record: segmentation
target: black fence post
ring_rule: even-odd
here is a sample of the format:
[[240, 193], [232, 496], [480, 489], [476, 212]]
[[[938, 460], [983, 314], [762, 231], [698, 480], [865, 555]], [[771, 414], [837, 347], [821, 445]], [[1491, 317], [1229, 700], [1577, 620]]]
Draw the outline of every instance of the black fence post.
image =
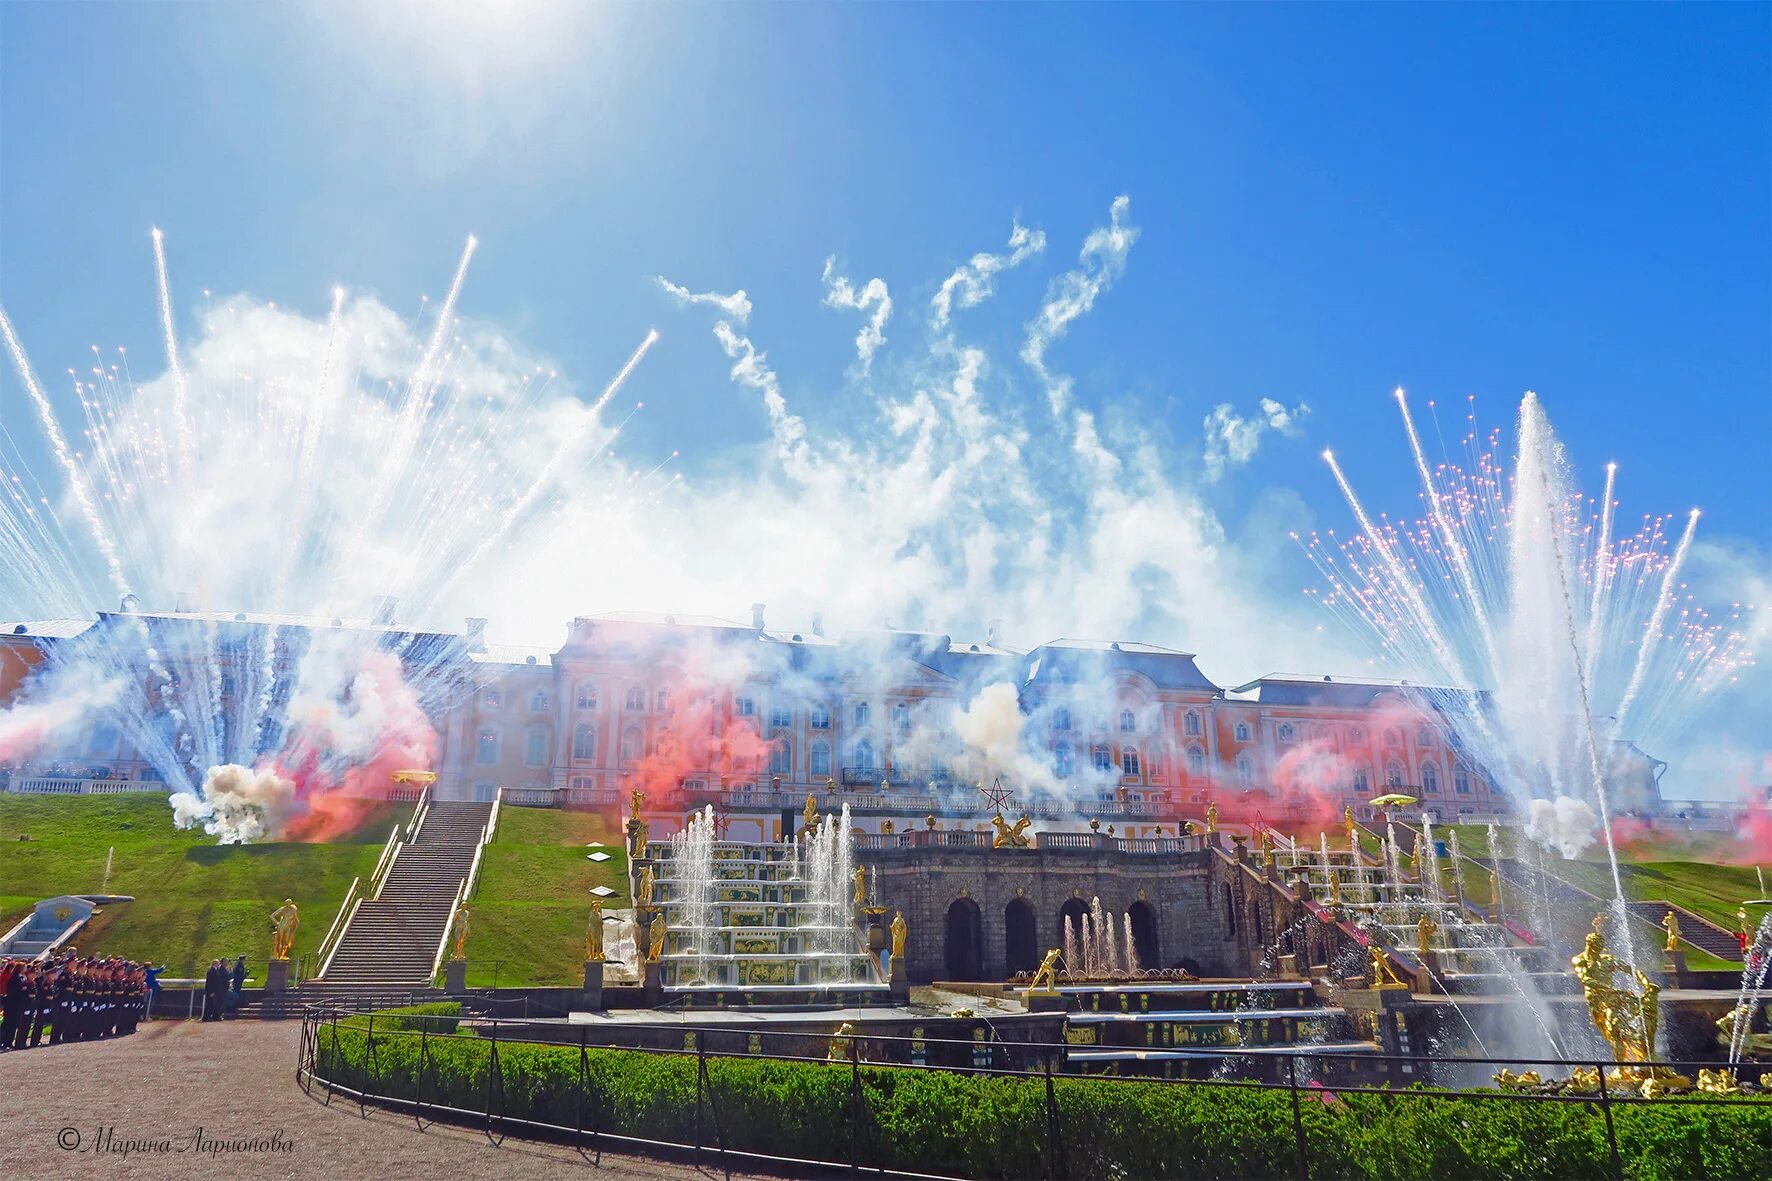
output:
[[1058, 1181], [1066, 1174], [1062, 1158], [1062, 1140], [1055, 1095], [1055, 1086], [1052, 1074], [1052, 1054], [1046, 1053], [1041, 1056], [1043, 1060], [1047, 1122], [1047, 1176], [1050, 1181]]
[[1600, 1102], [1603, 1114], [1614, 1177], [1622, 1181], [1625, 1176], [1619, 1151], [1611, 1107], [1605, 1068], [1596, 1066], [1599, 1077], [1599, 1088]]
[[[366, 1039], [367, 1053], [366, 1069], [368, 1076], [359, 1092], [360, 1114], [366, 1112], [366, 1106], [372, 1085], [379, 1084], [379, 1063], [373, 1027], [374, 1011], [369, 1011]], [[379, 1095], [378, 1085], [375, 1093]]]
[[488, 1059], [486, 1090], [486, 1135], [497, 1144], [502, 1144], [503, 1135], [494, 1138], [492, 1134], [494, 1124], [493, 1107], [493, 1095], [494, 1085], [498, 1087], [502, 1103], [502, 1087], [501, 1066], [498, 1053], [497, 1019], [490, 1025], [490, 1045]]
[[1301, 1103], [1297, 1079], [1297, 1057], [1289, 1055], [1287, 1059], [1288, 1071], [1288, 1087], [1290, 1094], [1295, 1136], [1295, 1145], [1300, 1181], [1308, 1181], [1310, 1175], [1306, 1141], [1301, 1111]]
[[702, 1158], [703, 1138], [703, 1105], [705, 1070], [705, 1031], [701, 1031], [703, 1036], [696, 1038], [696, 1066], [697, 1082], [695, 1124], [695, 1162], [699, 1166]]
[[862, 1102], [861, 1080], [859, 1069], [859, 1047], [855, 1035], [849, 1037], [849, 1053], [852, 1069], [850, 1170], [852, 1174], [859, 1173], [859, 1143], [861, 1134]]

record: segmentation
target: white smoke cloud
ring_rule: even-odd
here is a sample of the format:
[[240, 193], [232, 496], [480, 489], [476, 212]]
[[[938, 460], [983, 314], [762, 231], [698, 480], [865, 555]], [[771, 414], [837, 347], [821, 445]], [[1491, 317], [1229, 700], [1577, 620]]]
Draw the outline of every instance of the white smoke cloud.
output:
[[866, 376], [871, 368], [873, 356], [884, 342], [884, 329], [891, 316], [893, 306], [886, 283], [877, 276], [858, 289], [845, 277], [835, 273], [835, 255], [825, 260], [823, 279], [826, 287], [825, 306], [872, 313], [856, 337], [858, 375]]
[[1128, 222], [1130, 199], [1123, 194], [1111, 204], [1109, 225], [1097, 228], [1087, 236], [1079, 255], [1079, 266], [1053, 280], [1038, 315], [1029, 323], [1020, 358], [1034, 371], [1044, 386], [1052, 413], [1059, 414], [1066, 408], [1075, 382], [1070, 376], [1051, 372], [1046, 363], [1046, 352], [1053, 343], [1064, 336], [1072, 322], [1090, 311], [1096, 300], [1124, 270], [1127, 257], [1140, 231]]
[[952, 709], [951, 729], [962, 745], [977, 780], [988, 783], [1000, 775], [1009, 785], [1034, 790], [1057, 789], [1049, 759], [1036, 756], [1030, 748], [1038, 749], [1039, 742], [1023, 735], [1030, 718], [1022, 711], [1016, 686], [1000, 681], [982, 688], [970, 702]]
[[298, 810], [295, 783], [272, 769], [255, 770], [236, 764], [225, 764], [208, 769], [198, 793], [178, 792], [169, 797], [177, 827], [185, 830], [199, 824], [222, 844], [251, 843], [276, 835]]
[[1575, 858], [1593, 844], [1598, 834], [1599, 820], [1594, 808], [1583, 799], [1558, 795], [1554, 800], [1538, 798], [1529, 802], [1526, 831], [1529, 838], [1558, 851], [1566, 858]]
[[1289, 436], [1300, 434], [1299, 420], [1309, 413], [1309, 406], [1302, 402], [1290, 409], [1274, 399], [1264, 398], [1260, 400], [1260, 414], [1245, 417], [1238, 415], [1230, 402], [1218, 404], [1204, 419], [1204, 458], [1206, 478], [1210, 481], [1219, 479], [1230, 467], [1247, 464], [1256, 454], [1263, 434], [1270, 431]]
[[684, 287], [673, 283], [661, 276], [655, 276], [656, 280], [663, 289], [673, 297], [680, 306], [705, 305], [716, 307], [724, 316], [741, 325], [748, 320], [752, 307], [745, 291], [741, 290], [727, 295], [712, 292], [702, 293], [693, 293]]
[[977, 253], [943, 281], [932, 301], [932, 326], [938, 331], [946, 328], [953, 311], [977, 306], [995, 294], [995, 277], [999, 272], [1017, 267], [1028, 258], [1045, 251], [1046, 237], [1043, 231], [1029, 230], [1017, 221], [1013, 225], [1008, 254]]
[[72, 739], [91, 713], [105, 710], [116, 704], [126, 683], [120, 677], [110, 676], [87, 664], [41, 671], [28, 683], [30, 694], [0, 712], [0, 763], [26, 759], [44, 750], [54, 750], [60, 741]]

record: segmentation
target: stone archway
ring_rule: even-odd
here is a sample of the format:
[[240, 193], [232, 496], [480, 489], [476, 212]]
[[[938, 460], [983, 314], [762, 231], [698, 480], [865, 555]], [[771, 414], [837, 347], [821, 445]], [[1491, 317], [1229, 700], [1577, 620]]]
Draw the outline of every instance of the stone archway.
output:
[[1032, 907], [1024, 898], [1018, 897], [1008, 901], [1004, 911], [1005, 957], [1005, 976], [1012, 976], [1018, 972], [1031, 972], [1038, 967], [1042, 957], [1042, 951], [1038, 939], [1036, 915]]
[[955, 900], [948, 908], [944, 942], [944, 962], [946, 970], [946, 979], [956, 981], [979, 981], [984, 979], [984, 952], [982, 915], [976, 902], [966, 896]]
[[1158, 929], [1155, 913], [1147, 902], [1141, 900], [1133, 903], [1126, 912], [1129, 917], [1133, 943], [1139, 963], [1144, 968], [1162, 967]]

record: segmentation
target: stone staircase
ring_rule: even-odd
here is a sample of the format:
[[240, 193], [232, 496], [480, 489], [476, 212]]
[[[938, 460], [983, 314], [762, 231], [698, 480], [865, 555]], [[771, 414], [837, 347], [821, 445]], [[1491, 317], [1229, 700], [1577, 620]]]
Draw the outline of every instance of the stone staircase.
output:
[[1717, 958], [1739, 964], [1743, 961], [1740, 946], [1734, 934], [1690, 911], [1662, 900], [1627, 901], [1627, 907], [1632, 915], [1660, 927], [1667, 912], [1672, 911], [1678, 916], [1681, 940], [1698, 948]]
[[441, 801], [432, 803], [415, 838], [401, 847], [376, 898], [364, 900], [350, 919], [328, 967], [300, 988], [304, 998], [343, 994], [396, 993], [431, 987], [433, 966], [460, 882], [468, 876], [492, 804]]

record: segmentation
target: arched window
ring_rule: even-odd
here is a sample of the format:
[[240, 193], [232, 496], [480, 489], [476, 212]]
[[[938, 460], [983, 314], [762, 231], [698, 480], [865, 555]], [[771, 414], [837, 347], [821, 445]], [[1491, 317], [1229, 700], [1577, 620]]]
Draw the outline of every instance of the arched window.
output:
[[532, 726], [526, 731], [525, 746], [525, 765], [531, 767], [540, 767], [546, 765], [548, 761], [549, 732], [547, 728], [542, 726]]
[[654, 698], [655, 702], [655, 711], [662, 712], [667, 711], [669, 704], [669, 691], [665, 689], [660, 689], [655, 692]]
[[488, 727], [478, 731], [476, 750], [476, 760], [479, 764], [486, 765], [496, 764], [499, 760], [499, 733], [496, 728]]
[[596, 731], [591, 725], [581, 725], [575, 728], [573, 738], [572, 756], [575, 760], [586, 761], [594, 760], [596, 756]]
[[624, 709], [631, 711], [641, 711], [645, 709], [646, 698], [644, 689], [636, 686], [627, 689], [624, 701]]
[[771, 775], [790, 776], [792, 771], [792, 743], [787, 737], [779, 737], [772, 745], [770, 757], [770, 771]]
[[1140, 769], [1139, 753], [1136, 747], [1126, 746], [1122, 751], [1121, 761], [1123, 774], [1128, 777], [1135, 777], [1139, 775]]
[[867, 727], [870, 721], [870, 712], [868, 702], [857, 702], [853, 710], [854, 728], [861, 729]]
[[1370, 777], [1368, 768], [1362, 765], [1355, 769], [1353, 779], [1353, 786], [1355, 791], [1363, 793], [1369, 790], [1370, 784]]
[[642, 733], [637, 727], [630, 727], [622, 732], [620, 748], [621, 761], [625, 763], [635, 761], [641, 757], [643, 740]]
[[809, 715], [809, 724], [812, 729], [827, 730], [831, 728], [831, 716], [829, 708], [819, 704], [811, 709]]
[[829, 743], [820, 741], [813, 743], [810, 749], [810, 772], [813, 777], [828, 777], [831, 773], [831, 760]]
[[1187, 752], [1187, 763], [1190, 776], [1199, 777], [1204, 775], [1205, 769], [1205, 758], [1203, 750], [1196, 746], [1190, 746]]
[[1119, 717], [1119, 729], [1123, 732], [1133, 732], [1136, 728], [1136, 721], [1134, 713], [1129, 709], [1121, 711]]
[[1236, 769], [1239, 786], [1245, 788], [1253, 786], [1254, 780], [1254, 773], [1253, 760], [1245, 753], [1239, 755], [1236, 761]]
[[907, 733], [910, 729], [910, 712], [907, 704], [900, 702], [893, 707], [893, 723], [899, 733]]
[[1092, 764], [1096, 771], [1105, 773], [1112, 770], [1113, 762], [1110, 749], [1104, 744], [1097, 744], [1092, 749]]
[[1387, 748], [1395, 748], [1401, 746], [1401, 734], [1395, 729], [1385, 729], [1383, 736], [1384, 743]]
[[1052, 717], [1052, 726], [1054, 730], [1063, 731], [1069, 731], [1072, 727], [1071, 711], [1066, 707], [1060, 707], [1054, 710]]
[[1184, 716], [1184, 734], [1189, 737], [1200, 737], [1202, 733], [1202, 724], [1200, 715], [1194, 711], [1188, 711]]
[[1392, 759], [1387, 765], [1386, 772], [1386, 784], [1391, 788], [1401, 788], [1404, 784], [1404, 769], [1401, 763]]
[[1465, 764], [1459, 763], [1454, 766], [1454, 785], [1456, 794], [1471, 794], [1471, 781], [1469, 772]]
[[1247, 722], [1238, 722], [1235, 727], [1234, 734], [1236, 742], [1248, 742], [1251, 738], [1251, 729]]
[[548, 711], [549, 705], [548, 696], [545, 692], [537, 690], [531, 694], [529, 707], [531, 711], [539, 713]]
[[854, 751], [855, 767], [861, 770], [872, 770], [875, 766], [875, 750], [870, 741], [864, 739], [856, 744]]
[[1421, 773], [1424, 792], [1428, 794], [1437, 794], [1439, 790], [1439, 778], [1437, 766], [1431, 762], [1423, 765]]
[[1066, 779], [1074, 773], [1073, 752], [1070, 742], [1060, 741], [1054, 749], [1054, 774], [1061, 779]]
[[1293, 724], [1286, 722], [1279, 725], [1277, 731], [1277, 737], [1280, 742], [1290, 742], [1295, 740], [1296, 736], [1296, 729]]
[[598, 686], [594, 683], [583, 683], [578, 686], [576, 692], [576, 707], [580, 709], [596, 709], [598, 705]]

